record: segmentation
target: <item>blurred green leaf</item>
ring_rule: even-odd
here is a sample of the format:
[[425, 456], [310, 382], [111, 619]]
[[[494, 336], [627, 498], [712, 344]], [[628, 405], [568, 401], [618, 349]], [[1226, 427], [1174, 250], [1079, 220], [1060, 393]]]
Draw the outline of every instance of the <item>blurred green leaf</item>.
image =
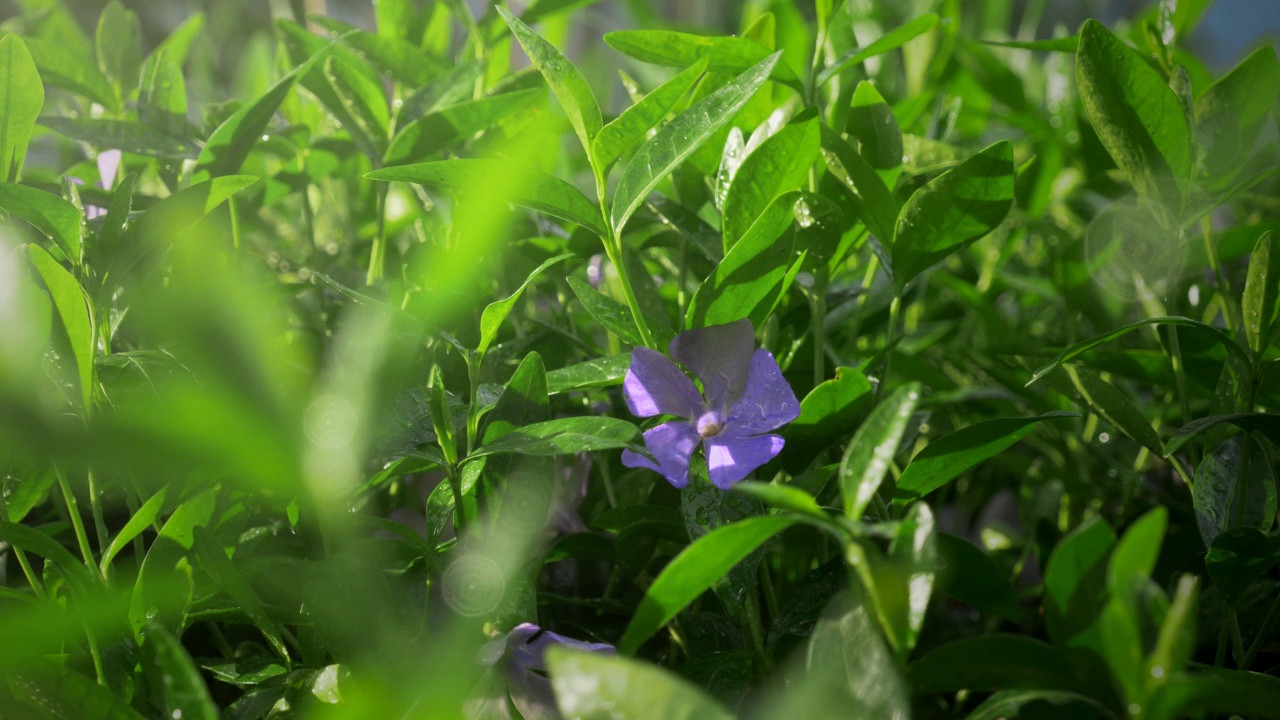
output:
[[[201, 568], [213, 578], [216, 584], [234, 600], [237, 605], [269, 641], [273, 649], [288, 663], [290, 656], [278, 629], [267, 613], [260, 599], [238, 569], [227, 556], [216, 538], [203, 526], [194, 526], [193, 531], [193, 545], [201, 561]], [[149, 630], [148, 637], [153, 634]]]
[[119, 0], [112, 0], [104, 8], [99, 18], [96, 35], [96, 54], [99, 67], [103, 73], [115, 86], [121, 99], [128, 98], [137, 85], [142, 61], [142, 31], [137, 14], [123, 6]]
[[192, 596], [192, 569], [187, 558], [193, 547], [195, 527], [208, 525], [212, 520], [220, 489], [216, 486], [203, 491], [179, 505], [166, 521], [142, 562], [134, 586], [127, 617], [136, 637], [141, 638], [147, 628], [154, 624], [183, 629]]
[[[685, 680], [663, 669], [637, 660], [600, 653], [583, 652], [554, 647], [547, 651], [547, 662], [559, 710], [568, 717], [592, 718], [618, 716], [636, 720], [728, 720], [732, 716], [713, 700]], [[636, 693], [636, 688], [645, 688], [643, 693]]]
[[938, 577], [938, 589], [958, 601], [978, 610], [995, 614], [1012, 622], [1019, 622], [1022, 613], [1010, 573], [980, 549], [967, 541], [956, 536], [939, 532], [937, 536], [939, 562]]
[[657, 134], [638, 149], [624, 168], [614, 195], [610, 217], [614, 233], [620, 235], [627, 221], [646, 199], [649, 193], [672, 171], [713, 135], [732, 120], [737, 113], [766, 81], [781, 55], [775, 53], [727, 83], [713, 93], [699, 100], [660, 129]]
[[1204, 166], [1216, 186], [1236, 175], [1254, 146], [1268, 116], [1275, 107], [1277, 95], [1280, 91], [1280, 66], [1273, 48], [1261, 46], [1196, 98], [1194, 109], [1196, 139]]
[[112, 720], [144, 720], [144, 716], [135, 711], [127, 702], [118, 698], [108, 689], [100, 686], [93, 680], [68, 667], [47, 661], [43, 661], [9, 676], [9, 683], [17, 698], [30, 707], [37, 709], [42, 716], [54, 720], [84, 720], [88, 718], [102, 718]]
[[[28, 37], [23, 39], [39, 72], [39, 79], [52, 86], [66, 90], [98, 104], [111, 111], [118, 112], [120, 102], [110, 84], [91, 57], [68, 51], [60, 43], [44, 38]], [[38, 108], [33, 111], [32, 120], [40, 112]]]
[[443, 66], [411, 43], [396, 37], [370, 32], [332, 18], [319, 15], [309, 15], [308, 19], [327, 29], [330, 37], [337, 39], [357, 56], [374, 67], [382, 74], [397, 82], [402, 83], [412, 88], [422, 87], [445, 70]]
[[[674, 31], [642, 29], [610, 32], [604, 35], [605, 42], [618, 51], [646, 63], [668, 67], [689, 68], [704, 58], [708, 60], [710, 71], [740, 73], [769, 58], [773, 51], [760, 43], [744, 37], [698, 35]], [[800, 89], [799, 77], [785, 62], [779, 61], [773, 68], [771, 79]]]
[[1159, 435], [1144, 414], [1127, 395], [1092, 371], [1085, 367], [1068, 363], [1061, 366], [1046, 376], [1046, 382], [1057, 391], [1072, 399], [1080, 406], [1094, 412], [1131, 438], [1153, 452], [1163, 455], [1165, 446]]
[[[188, 99], [185, 80], [180, 66], [165, 52], [152, 53], [144, 65], [138, 105], [138, 115], [140, 121], [167, 135], [181, 137], [187, 134]], [[189, 157], [196, 157], [193, 149]]]
[[37, 66], [22, 39], [12, 33], [0, 38], [0, 105], [6, 109], [0, 121], [0, 181], [16, 181], [22, 169], [32, 128], [43, 106], [44, 92]]
[[330, 55], [324, 62], [323, 69], [325, 78], [341, 103], [347, 110], [352, 121], [344, 127], [360, 140], [362, 148], [375, 163], [387, 149], [390, 118], [385, 91], [380, 82], [370, 79], [353, 67], [354, 63], [338, 55]]
[[1252, 586], [1273, 566], [1280, 561], [1280, 536], [1268, 536], [1255, 527], [1245, 527], [1232, 528], [1215, 537], [1205, 558], [1207, 572], [1221, 592], [1226, 603], [1234, 607]]
[[1044, 584], [1044, 611], [1048, 635], [1053, 644], [1059, 648], [1070, 647], [1096, 648], [1098, 643], [1096, 619], [1105, 598], [1106, 582], [1106, 562], [1117, 539], [1110, 527], [1100, 517], [1086, 521], [1067, 533], [1054, 548], [1046, 565]]
[[1077, 687], [1070, 664], [1052, 646], [1027, 636], [999, 633], [956, 640], [938, 647], [911, 664], [908, 670], [908, 680], [916, 693], [986, 692], [1005, 689], [1042, 689], [1071, 690]]
[[111, 540], [107, 547], [103, 550], [99, 564], [100, 571], [105, 577], [114, 557], [144, 531], [155, 523], [159, 515], [163, 511], [168, 492], [168, 487], [162, 487], [137, 510]]
[[[182, 159], [195, 158], [199, 152], [194, 144], [182, 138], [172, 136], [152, 126], [124, 120], [81, 118], [48, 117], [40, 119], [40, 124], [63, 135], [90, 145], [101, 151], [116, 149], [135, 154], [168, 159]], [[151, 119], [156, 120], [154, 114]]]
[[400, 129], [387, 149], [383, 160], [386, 165], [399, 165], [425, 159], [451, 145], [493, 128], [503, 119], [537, 101], [544, 94], [539, 90], [519, 90], [466, 101], [447, 106], [427, 114]]
[[520, 286], [509, 296], [486, 306], [481, 315], [480, 324], [480, 338], [476, 351], [482, 358], [496, 338], [499, 329], [529, 284], [550, 267], [573, 256], [568, 254], [556, 256], [545, 261], [531, 272]]
[[743, 481], [734, 486], [732, 490], [750, 495], [772, 507], [793, 512], [828, 522], [831, 518], [817, 503], [812, 495], [800, 488], [790, 485], [779, 485], [753, 481]]
[[1204, 417], [1186, 424], [1175, 433], [1166, 444], [1165, 457], [1170, 457], [1189, 441], [1201, 432], [1222, 424], [1228, 423], [1249, 432], [1257, 431], [1275, 443], [1280, 443], [1280, 415], [1265, 413], [1239, 413], [1234, 414]]

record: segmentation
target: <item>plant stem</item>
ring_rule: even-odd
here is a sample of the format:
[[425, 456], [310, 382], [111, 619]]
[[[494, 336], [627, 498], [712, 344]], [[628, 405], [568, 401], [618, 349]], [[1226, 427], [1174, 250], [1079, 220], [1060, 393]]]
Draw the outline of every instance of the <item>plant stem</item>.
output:
[[827, 313], [826, 300], [826, 294], [829, 281], [829, 270], [824, 263], [815, 272], [815, 279], [811, 302], [811, 329], [813, 334], [814, 350], [814, 386], [821, 384], [825, 379], [825, 318]]
[[238, 251], [241, 247], [241, 241], [239, 232], [235, 198], [232, 196], [227, 199], [230, 219], [230, 226], [233, 248]]
[[607, 184], [603, 175], [597, 171], [595, 177], [602, 218], [607, 234], [601, 238], [607, 257], [614, 266], [624, 293], [625, 299], [642, 340], [647, 347], [656, 349], [656, 344], [638, 303], [627, 268], [623, 260], [623, 247], [621, 239], [612, 226], [607, 208]]
[[1270, 635], [1280, 617], [1280, 594], [1277, 594], [1258, 632], [1245, 655], [1240, 667], [1241, 670], [1247, 671], [1261, 649], [1263, 643]]
[[101, 575], [93, 558], [93, 554], [75, 496], [61, 468], [55, 468], [55, 475], [64, 499], [83, 559], [92, 573]]
[[463, 492], [457, 466], [450, 463], [447, 469], [447, 481], [450, 485], [455, 505], [455, 537], [461, 538], [462, 533], [466, 530], [466, 522]]
[[894, 345], [897, 339], [897, 327], [899, 323], [901, 300], [901, 294], [895, 294], [889, 308], [889, 315], [881, 374], [876, 391], [876, 401], [878, 402], [886, 387], [892, 358]]
[[388, 188], [387, 183], [377, 183], [376, 210], [376, 230], [371, 251], [370, 262], [366, 279], [366, 285], [371, 286], [383, 279], [386, 249], [385, 234], [385, 207]]

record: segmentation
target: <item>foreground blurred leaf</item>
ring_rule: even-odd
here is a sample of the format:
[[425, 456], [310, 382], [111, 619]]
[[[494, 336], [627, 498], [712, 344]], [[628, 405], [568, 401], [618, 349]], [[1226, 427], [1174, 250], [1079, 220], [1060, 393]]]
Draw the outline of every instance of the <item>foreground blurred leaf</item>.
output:
[[698, 539], [673, 559], [652, 583], [632, 618], [619, 644], [619, 651], [625, 654], [633, 654], [640, 645], [757, 548], [795, 522], [792, 518], [774, 516], [745, 519], [719, 528]]
[[1253, 148], [1267, 116], [1275, 106], [1277, 93], [1280, 93], [1280, 66], [1273, 48], [1261, 46], [1196, 98], [1194, 111], [1196, 139], [1206, 168], [1217, 186], [1236, 175]]
[[637, 660], [598, 653], [589, 653], [553, 647], [547, 650], [547, 662], [559, 709], [566, 717], [577, 718], [625, 717], [629, 720], [729, 720], [732, 716], [714, 701], [688, 682], [658, 667]]
[[1009, 572], [976, 546], [961, 538], [940, 531], [937, 536], [939, 562], [938, 579], [938, 589], [958, 601], [980, 611], [994, 613], [1012, 622], [1018, 622], [1022, 615], [1014, 585]]
[[41, 38], [29, 37], [23, 39], [40, 74], [38, 79], [52, 86], [77, 94], [114, 112], [118, 112], [120, 102], [110, 84], [90, 57], [73, 52], [69, 52], [59, 42]]
[[627, 221], [645, 200], [650, 192], [678, 166], [713, 135], [732, 120], [737, 113], [764, 83], [780, 58], [781, 53], [775, 53], [692, 105], [660, 129], [655, 136], [639, 148], [624, 168], [614, 195], [610, 217], [614, 233], [620, 235]]

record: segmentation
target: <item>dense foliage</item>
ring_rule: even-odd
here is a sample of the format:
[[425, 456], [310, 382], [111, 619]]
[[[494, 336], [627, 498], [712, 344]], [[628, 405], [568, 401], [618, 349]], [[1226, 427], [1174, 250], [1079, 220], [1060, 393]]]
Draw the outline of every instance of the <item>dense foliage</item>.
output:
[[158, 44], [144, 39], [139, 15], [112, 0], [93, 24], [54, 0], [27, 0], [0, 38], [0, 718], [654, 718], [1280, 717], [1280, 538], [1276, 526], [1280, 388], [1280, 229], [1276, 52], [1263, 46], [1217, 76], [1183, 48], [1209, 0], [1167, 0], [1111, 29], [1096, 21], [1037, 35], [1037, 2], [1011, 36], [1001, 2], [748, 1], [737, 36], [645, 28], [613, 32], [566, 57], [570, 27], [590, 0], [502, 3], [477, 17], [462, 0], [376, 0], [376, 31], [302, 14], [231, 32], [194, 14]]

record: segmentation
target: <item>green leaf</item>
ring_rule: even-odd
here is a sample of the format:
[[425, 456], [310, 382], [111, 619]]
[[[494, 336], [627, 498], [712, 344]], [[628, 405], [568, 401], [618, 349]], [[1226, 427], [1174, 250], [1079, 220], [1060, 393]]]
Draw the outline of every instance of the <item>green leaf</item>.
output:
[[111, 540], [107, 547], [103, 550], [99, 565], [101, 572], [105, 577], [112, 561], [118, 553], [126, 547], [128, 543], [138, 536], [155, 522], [159, 514], [163, 510], [169, 486], [165, 486], [147, 500]]
[[659, 667], [633, 659], [606, 654], [576, 651], [561, 647], [552, 647], [547, 651], [546, 658], [558, 709], [567, 718], [599, 718], [624, 717], [630, 720], [730, 720], [733, 716], [707, 695], [687, 681]]
[[909, 666], [908, 679], [915, 693], [991, 692], [996, 690], [1017, 688], [1071, 690], [1077, 686], [1071, 666], [1059, 652], [1050, 645], [1027, 636], [999, 633], [952, 641], [933, 650]]
[[220, 489], [216, 486], [200, 493], [180, 505], [166, 521], [142, 562], [133, 590], [128, 611], [129, 622], [139, 641], [148, 625], [157, 624], [182, 630], [192, 597], [192, 571], [188, 556], [194, 544], [195, 527], [208, 525], [213, 517]]
[[[1048, 712], [1057, 712], [1056, 717], [1106, 717], [1109, 711], [1103, 704], [1088, 696], [1067, 691], [1032, 689], [1030, 690], [1001, 690], [991, 695], [976, 708], [966, 716], [966, 720], [1005, 720], [1016, 717], [1039, 717], [1031, 712], [1023, 714], [1023, 708], [1040, 704], [1048, 704], [1056, 709]], [[1076, 706], [1070, 710], [1060, 710], [1056, 708]]]
[[1015, 623], [1020, 621], [1022, 614], [1010, 573], [1001, 567], [982, 550], [965, 540], [946, 533], [937, 533], [938, 554], [940, 559], [938, 574], [938, 589], [958, 601], [978, 610], [995, 614]]
[[1079, 36], [1073, 35], [1056, 38], [1030, 41], [1000, 41], [986, 40], [980, 41], [986, 44], [996, 46], [1030, 50], [1035, 51], [1076, 53], [1079, 45]]
[[99, 67], [105, 76], [113, 83], [122, 99], [127, 98], [137, 84], [142, 61], [141, 42], [143, 37], [137, 13], [127, 9], [117, 0], [112, 0], [105, 7], [99, 19], [96, 35], [96, 54]]
[[1219, 534], [1213, 541], [1205, 558], [1206, 569], [1228, 605], [1235, 606], [1256, 581], [1265, 575], [1270, 568], [1280, 561], [1280, 536], [1268, 536], [1254, 527], [1238, 527]]
[[659, 124], [708, 68], [709, 59], [703, 58], [652, 91], [602, 128], [593, 141], [591, 151], [595, 167], [602, 173], [626, 151], [645, 137], [647, 132]]
[[496, 339], [498, 331], [514, 306], [530, 283], [543, 273], [548, 268], [571, 257], [571, 254], [563, 254], [551, 258], [545, 261], [531, 272], [517, 289], [507, 297], [486, 306], [481, 315], [480, 324], [480, 338], [476, 351], [482, 358], [492, 343]]
[[874, 168], [837, 133], [823, 125], [822, 130], [822, 151], [828, 170], [851, 192], [850, 204], [854, 212], [874, 235], [882, 241], [892, 241], [898, 205], [884, 181]]
[[198, 152], [194, 144], [182, 138], [171, 136], [153, 127], [130, 121], [92, 118], [45, 117], [40, 119], [40, 124], [67, 137], [86, 143], [100, 150], [118, 149], [129, 153], [162, 158], [184, 159], [197, 157]]
[[1002, 223], [1014, 203], [1014, 172], [1012, 143], [1000, 141], [976, 154], [958, 166], [939, 175], [914, 193], [899, 213], [892, 248], [894, 279], [900, 289], [921, 272], [987, 234]]
[[199, 153], [191, 179], [191, 183], [198, 183], [212, 178], [236, 173], [261, 137], [275, 113], [298, 79], [306, 75], [312, 68], [325, 60], [335, 45], [336, 41], [327, 45], [278, 81], [259, 97], [246, 104], [221, 123], [210, 135]]
[[669, 563], [654, 581], [645, 594], [618, 646], [622, 654], [633, 654], [645, 640], [667, 623], [735, 566], [768, 540], [793, 524], [795, 519], [781, 516], [765, 516], [745, 519], [716, 529], [692, 543]]
[[398, 165], [422, 160], [453, 144], [470, 138], [478, 133], [494, 127], [504, 118], [530, 105], [544, 95], [541, 90], [531, 89], [504, 93], [467, 101], [441, 108], [422, 117], [403, 127], [396, 135], [387, 150], [384, 159], [385, 165]]
[[422, 87], [448, 68], [411, 43], [396, 37], [374, 33], [323, 15], [311, 15], [307, 18], [328, 30], [332, 37], [340, 37], [342, 43], [357, 57], [367, 62], [388, 78], [412, 88]]
[[[833, 378], [820, 383], [801, 400], [799, 417], [782, 430], [786, 442], [782, 456], [789, 468], [802, 469], [823, 449], [829, 446], [838, 438], [851, 434], [871, 406], [873, 395], [870, 383], [864, 374], [856, 368], [837, 367]], [[793, 456], [795, 465], [790, 464]]]
[[[139, 120], [166, 135], [180, 137], [187, 134], [188, 99], [185, 81], [180, 65], [165, 52], [161, 51], [152, 54], [144, 66], [138, 106]], [[189, 156], [196, 157], [193, 150]]]
[[178, 638], [164, 626], [154, 625], [148, 631], [144, 645], [151, 660], [146, 667], [147, 674], [153, 680], [163, 716], [185, 720], [221, 720], [221, 714], [213, 700], [198, 667]]
[[596, 387], [607, 387], [621, 384], [630, 365], [630, 352], [587, 361], [547, 372], [548, 392], [553, 395], [575, 390]]
[[26, 705], [38, 709], [43, 717], [53, 720], [84, 720], [88, 718], [108, 720], [146, 720], [125, 701], [116, 697], [110, 690], [99, 685], [92, 679], [64, 665], [41, 659], [37, 664], [23, 668], [9, 676], [9, 684], [15, 696]]
[[1149, 511], [1132, 523], [1116, 545], [1108, 566], [1108, 587], [1114, 596], [1132, 595], [1134, 586], [1132, 580], [1136, 578], [1148, 578], [1154, 569], [1161, 549], [1168, 520], [1167, 508], [1160, 506]]
[[1144, 716], [1160, 718], [1235, 716], [1274, 720], [1280, 717], [1280, 680], [1260, 673], [1215, 669], [1208, 673], [1177, 673], [1151, 699], [1144, 709]]
[[[602, 236], [608, 234], [602, 223], [602, 216], [598, 207], [574, 186], [556, 177], [536, 172], [527, 172], [515, 189], [511, 202], [585, 227]], [[459, 159], [429, 162], [386, 168], [369, 173], [365, 177], [373, 180], [406, 182], [460, 188], [476, 187], [486, 177], [492, 177], [494, 173], [510, 174], [516, 170], [508, 163], [499, 160]]]
[[830, 521], [830, 516], [817, 503], [813, 496], [801, 488], [789, 485], [782, 485], [753, 481], [744, 481], [735, 485], [732, 490], [750, 495], [770, 506], [782, 510], [786, 510], [825, 521]]
[[110, 84], [89, 56], [67, 51], [65, 47], [55, 41], [32, 37], [23, 39], [39, 73], [39, 79], [52, 86], [66, 90], [98, 104], [113, 112], [118, 112], [120, 102]]
[[0, 39], [0, 104], [5, 110], [0, 117], [0, 181], [16, 181], [22, 169], [32, 128], [43, 106], [44, 94], [41, 78], [31, 54], [21, 38], [11, 33]]
[[639, 449], [635, 443], [640, 434], [636, 426], [627, 421], [606, 416], [562, 418], [528, 425], [513, 431], [478, 449], [466, 458], [468, 462], [485, 456], [503, 453], [517, 453], [536, 456], [551, 456], [598, 450], [624, 448]]
[[867, 81], [861, 81], [854, 92], [847, 128], [849, 134], [857, 138], [861, 155], [876, 170], [890, 170], [902, 166], [903, 152], [903, 142], [901, 129], [892, 110], [873, 84]]
[[737, 113], [764, 83], [782, 54], [775, 53], [695, 103], [660, 129], [655, 136], [639, 148], [622, 171], [614, 196], [610, 217], [614, 232], [620, 236], [627, 221], [646, 199], [649, 193], [679, 165], [713, 135], [732, 120]]
[[193, 544], [201, 560], [201, 567], [252, 621], [268, 640], [276, 652], [287, 662], [289, 658], [289, 653], [276, 626], [267, 613], [260, 599], [226, 554], [216, 538], [203, 526], [195, 526], [193, 530]]
[[898, 389], [875, 407], [853, 437], [844, 453], [839, 472], [840, 485], [844, 500], [846, 518], [857, 520], [861, 518], [880, 485], [902, 438], [908, 422], [920, 399], [920, 384], [910, 383]]
[[[1064, 363], [1094, 348], [1123, 336], [1138, 328], [1154, 325], [1169, 325], [1193, 328], [1208, 334], [1219, 342], [1230, 352], [1234, 353], [1248, 365], [1250, 360], [1247, 354], [1234, 340], [1230, 335], [1218, 328], [1185, 317], [1169, 316], [1159, 316], [1138, 321], [1074, 344], [1057, 355], [1052, 362], [1037, 369], [1025, 385], [1030, 386]], [[1166, 455], [1174, 451], [1166, 446]]]
[[800, 197], [798, 190], [781, 194], [773, 199], [699, 287], [689, 304], [685, 320], [687, 327], [694, 328], [731, 323], [749, 317], [758, 328], [773, 308], [778, 298], [777, 290], [793, 260], [793, 237], [787, 233], [795, 219], [795, 206]]
[[1098, 642], [1096, 619], [1105, 598], [1106, 576], [1106, 561], [1116, 541], [1114, 533], [1104, 521], [1095, 516], [1068, 532], [1052, 551], [1046, 566], [1044, 585], [1044, 611], [1048, 636], [1056, 647], [1096, 647]]
[[[773, 54], [772, 50], [756, 41], [743, 37], [698, 35], [674, 31], [645, 29], [612, 32], [604, 35], [605, 42], [618, 51], [646, 63], [667, 67], [688, 68], [704, 58], [708, 60], [710, 70], [718, 72], [739, 73], [765, 60]], [[771, 79], [792, 86], [798, 90], [802, 87], [799, 78], [786, 63], [779, 61], [772, 70]]]
[[595, 136], [601, 131], [603, 123], [599, 107], [592, 91], [584, 76], [559, 50], [535, 33], [530, 27], [510, 13], [506, 8], [498, 5], [497, 10], [534, 65], [541, 73], [564, 109], [584, 149], [590, 154]]
[[1198, 577], [1185, 573], [1179, 579], [1174, 597], [1158, 629], [1155, 646], [1147, 658], [1142, 673], [1146, 680], [1148, 694], [1170, 681], [1172, 674], [1186, 667], [1192, 659], [1198, 644]]
[[81, 262], [82, 247], [81, 232], [82, 213], [79, 209], [59, 196], [29, 186], [13, 183], [0, 183], [0, 208], [28, 222], [53, 240], [65, 256], [78, 266]]
[[93, 324], [91, 312], [84, 293], [78, 281], [43, 249], [35, 245], [27, 245], [28, 252], [32, 263], [46, 285], [67, 335], [78, 370], [82, 407], [86, 417], [91, 410], [94, 392], [94, 369], [95, 347]]
[[1127, 395], [1092, 371], [1082, 366], [1071, 364], [1064, 364], [1047, 376], [1047, 382], [1054, 389], [1072, 399], [1080, 406], [1087, 408], [1153, 452], [1163, 455], [1164, 445], [1159, 434], [1153, 427], [1143, 411], [1137, 408]]
[[385, 89], [380, 81], [372, 79], [358, 69], [355, 61], [331, 53], [323, 65], [325, 79], [349, 115], [351, 123], [345, 125], [346, 129], [359, 139], [363, 150], [375, 164], [387, 149], [390, 118]]
[[83, 590], [91, 587], [92, 579], [83, 562], [79, 560], [65, 547], [41, 531], [23, 524], [18, 524], [0, 520], [0, 540], [12, 546], [40, 556], [58, 565], [78, 585], [77, 590]]
[[644, 342], [639, 334], [631, 311], [624, 305], [598, 292], [585, 282], [574, 277], [568, 277], [567, 281], [571, 289], [590, 315], [603, 327], [623, 341], [633, 346], [643, 346]]
[[1274, 444], [1280, 444], [1280, 415], [1265, 413], [1238, 413], [1234, 414], [1211, 416], [1192, 421], [1181, 428], [1166, 443], [1165, 457], [1170, 457], [1195, 436], [1204, 431], [1222, 424], [1228, 423], [1249, 432], [1260, 432]]
[[1190, 140], [1186, 115], [1177, 97], [1162, 77], [1142, 57], [1095, 20], [1087, 20], [1082, 28], [1076, 63], [1077, 84], [1083, 105], [1101, 141], [1124, 174], [1140, 193], [1176, 211], [1180, 210], [1191, 167]]
[[1280, 244], [1274, 231], [1268, 231], [1260, 237], [1250, 257], [1247, 277], [1242, 299], [1242, 311], [1244, 319], [1244, 328], [1250, 349], [1261, 358], [1269, 345], [1280, 309]]
[[869, 59], [896, 49], [904, 45], [911, 40], [931, 30], [941, 22], [939, 16], [934, 13], [926, 13], [915, 18], [892, 30], [866, 46], [850, 50], [818, 74], [816, 84], [822, 86], [849, 67], [862, 63]]
[[1272, 47], [1260, 47], [1224, 76], [1207, 89], [1196, 99], [1194, 109], [1196, 137], [1205, 169], [1218, 184], [1235, 176], [1252, 150], [1280, 91], [1280, 64]]
[[1002, 418], [975, 423], [930, 443], [913, 458], [900, 475], [894, 497], [894, 505], [903, 504], [922, 497], [942, 486], [981, 463], [1009, 448], [1035, 429], [1036, 425], [1046, 420], [1079, 417], [1076, 413], [1053, 412], [1042, 416], [1026, 418]]
[[1242, 463], [1243, 443], [1240, 437], [1232, 437], [1206, 455], [1196, 469], [1192, 496], [1197, 525], [1206, 547], [1211, 547], [1218, 536], [1227, 530], [1239, 526], [1254, 527], [1264, 532], [1269, 530], [1275, 519], [1277, 506], [1275, 477], [1266, 451], [1260, 447], [1255, 447], [1249, 463], [1245, 497], [1240, 497], [1238, 492]]
[[905, 518], [897, 524], [887, 555], [865, 539], [848, 545], [845, 552], [845, 560], [856, 573], [858, 582], [866, 593], [890, 647], [903, 659], [909, 655], [917, 640], [931, 594], [937, 566], [934, 519], [926, 503], [914, 504]]
[[150, 61], [155, 59], [162, 54], [168, 57], [179, 69], [186, 64], [191, 48], [199, 36], [204, 26], [205, 16], [203, 12], [196, 11], [185, 19], [164, 38], [160, 43], [156, 45], [148, 59]]
[[774, 200], [807, 184], [810, 171], [819, 154], [819, 118], [815, 117], [789, 124], [765, 140], [745, 158], [734, 175], [725, 200], [722, 221], [723, 240], [726, 258], [735, 245]]

